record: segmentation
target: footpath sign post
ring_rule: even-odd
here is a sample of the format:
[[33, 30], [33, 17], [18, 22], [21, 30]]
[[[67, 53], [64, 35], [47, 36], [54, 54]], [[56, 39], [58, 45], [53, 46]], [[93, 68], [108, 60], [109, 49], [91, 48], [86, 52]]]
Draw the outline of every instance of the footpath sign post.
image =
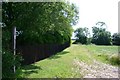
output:
[[[13, 34], [13, 47], [14, 55], [14, 59], [15, 61], [16, 49], [16, 27], [14, 27], [13, 30], [14, 31]], [[16, 71], [16, 66], [14, 64], [13, 70], [15, 74]]]

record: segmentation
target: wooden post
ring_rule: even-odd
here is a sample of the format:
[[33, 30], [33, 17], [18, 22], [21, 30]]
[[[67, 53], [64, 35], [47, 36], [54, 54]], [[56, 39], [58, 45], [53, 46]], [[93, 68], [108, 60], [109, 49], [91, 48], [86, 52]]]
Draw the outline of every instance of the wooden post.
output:
[[[14, 28], [13, 32], [14, 30], [13, 35], [13, 45], [14, 57], [16, 54], [16, 27], [14, 27]], [[13, 68], [15, 74], [16, 71], [16, 67], [15, 64]], [[15, 61], [15, 56], [14, 59]]]

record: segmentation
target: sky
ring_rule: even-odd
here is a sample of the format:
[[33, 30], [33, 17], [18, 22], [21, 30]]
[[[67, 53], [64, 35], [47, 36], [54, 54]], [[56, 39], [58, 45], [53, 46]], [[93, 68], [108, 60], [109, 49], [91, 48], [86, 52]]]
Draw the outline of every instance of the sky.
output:
[[[106, 24], [107, 31], [110, 31], [111, 33], [112, 34], [118, 32], [118, 3], [120, 0], [68, 0], [73, 3], [78, 7], [79, 13], [79, 21], [77, 25], [73, 26], [73, 28], [74, 30], [80, 27], [87, 27], [89, 28], [91, 33], [92, 33], [92, 27], [95, 26], [95, 25], [98, 21], [103, 22], [107, 23]], [[74, 33], [72, 37], [73, 39], [74, 37]]]

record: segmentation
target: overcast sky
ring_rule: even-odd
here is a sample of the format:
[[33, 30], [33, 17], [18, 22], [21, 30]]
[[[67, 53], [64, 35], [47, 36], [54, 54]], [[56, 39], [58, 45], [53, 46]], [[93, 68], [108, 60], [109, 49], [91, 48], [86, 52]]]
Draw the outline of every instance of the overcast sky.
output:
[[75, 29], [79, 27], [86, 27], [90, 28], [91, 31], [91, 27], [95, 26], [95, 25], [98, 21], [105, 22], [107, 26], [107, 30], [111, 32], [112, 34], [116, 32], [118, 32], [118, 3], [120, 0], [68, 0], [71, 2], [76, 4], [76, 5], [79, 9], [79, 21], [77, 25], [73, 26], [74, 30]]

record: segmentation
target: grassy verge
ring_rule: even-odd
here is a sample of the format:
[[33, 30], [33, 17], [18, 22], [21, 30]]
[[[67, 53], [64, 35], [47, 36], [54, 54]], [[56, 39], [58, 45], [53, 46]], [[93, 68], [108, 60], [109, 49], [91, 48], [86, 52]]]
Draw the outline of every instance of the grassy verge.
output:
[[100, 61], [104, 63], [106, 63], [116, 66], [120, 66], [120, 56], [118, 56], [118, 46], [99, 46], [93, 45], [89, 45], [87, 46], [83, 46], [87, 48], [85, 49], [88, 49], [90, 51], [93, 58]]
[[73, 60], [76, 58], [80, 60], [88, 62], [90, 61], [88, 56], [86, 55], [88, 55], [83, 47], [78, 45], [73, 45], [69, 48], [68, 48], [61, 52], [56, 54], [57, 55], [51, 56], [51, 57], [35, 63], [36, 64], [32, 64], [27, 66], [23, 66], [22, 70], [21, 71], [23, 74], [20, 75], [20, 77], [33, 78], [56, 78], [54, 77], [65, 78], [80, 77], [81, 77], [80, 72], [76, 72], [75, 65], [73, 65]]
[[[81, 61], [85, 62], [89, 64], [91, 64], [93, 59], [94, 59], [107, 63], [109, 63], [107, 59], [108, 57], [108, 53], [109, 55], [116, 54], [117, 54], [118, 50], [117, 52], [118, 47], [116, 46], [103, 46], [87, 45], [82, 45], [72, 44], [71, 47], [68, 48], [61, 52], [56, 54], [56, 55], [51, 56], [51, 57], [35, 63], [30, 65], [25, 66], [24, 65], [20, 71], [22, 74], [19, 76], [17, 77], [30, 78], [58, 78], [56, 77], [61, 78], [77, 78], [81, 77], [80, 72], [81, 71], [78, 71], [76, 67], [73, 63], [74, 63], [74, 59], [77, 59]], [[107, 53], [107, 57], [106, 55]]]

